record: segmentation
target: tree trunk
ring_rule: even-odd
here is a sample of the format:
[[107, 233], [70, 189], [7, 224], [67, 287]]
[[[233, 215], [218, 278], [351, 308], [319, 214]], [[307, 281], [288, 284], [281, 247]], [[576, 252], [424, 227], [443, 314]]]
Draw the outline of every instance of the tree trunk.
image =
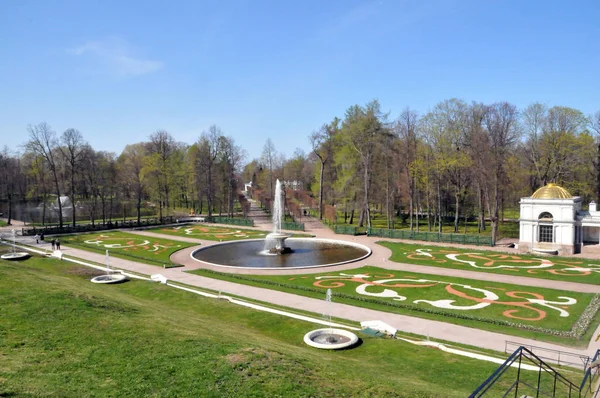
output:
[[458, 233], [459, 221], [460, 200], [460, 196], [459, 189], [457, 186], [457, 191], [455, 194], [455, 210], [454, 229], [454, 233]]
[[440, 184], [440, 180], [438, 177], [437, 183], [437, 187], [438, 205], [438, 232], [442, 234], [442, 215], [441, 208], [442, 208], [441, 204], [442, 198], [441, 200]]
[[74, 170], [72, 166], [71, 175], [71, 194], [72, 214], [72, 225], [74, 229], [76, 226], [76, 211], [75, 200], [74, 175]]
[[7, 224], [10, 225], [11, 225], [12, 217], [12, 208], [13, 208], [12, 204], [13, 200], [12, 199], [13, 195], [9, 193], [7, 196], [8, 196], [8, 215]]
[[600, 142], [598, 145], [597, 163], [596, 168], [597, 166], [597, 193], [596, 202], [599, 202], [600, 200]]
[[60, 192], [57, 174], [55, 168], [53, 171], [55, 185], [56, 195], [57, 195], [58, 207], [59, 227], [62, 228], [63, 226], [62, 208], [62, 204], [60, 198]]
[[[319, 220], [322, 220], [323, 216], [323, 191], [324, 171], [324, 167], [325, 163], [321, 161], [320, 176], [319, 197]], [[600, 145], [599, 147], [599, 152], [600, 150]], [[600, 178], [599, 176], [599, 180], [600, 182]]]
[[140, 225], [141, 219], [141, 207], [142, 195], [138, 193], [137, 198], [136, 208], [137, 212], [137, 221], [138, 225]]

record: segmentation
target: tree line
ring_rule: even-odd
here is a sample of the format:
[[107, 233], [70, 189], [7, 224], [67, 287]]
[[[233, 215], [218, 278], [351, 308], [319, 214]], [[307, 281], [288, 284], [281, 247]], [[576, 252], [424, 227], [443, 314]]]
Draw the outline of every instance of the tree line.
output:
[[[387, 228], [396, 228], [398, 222], [405, 222], [410, 230], [422, 228], [442, 232], [442, 225], [451, 224], [458, 233], [461, 220], [475, 217], [480, 231], [486, 230], [488, 221], [495, 241], [504, 206], [515, 208], [519, 198], [550, 182], [558, 183], [587, 201], [600, 197], [600, 145], [600, 112], [587, 116], [577, 109], [535, 103], [522, 110], [507, 102], [488, 104], [449, 99], [438, 103], [428, 113], [420, 114], [407, 107], [394, 119], [375, 100], [363, 105], [349, 106], [342, 118], [336, 117], [307, 136], [312, 149], [308, 154], [298, 148], [289, 159], [277, 151], [274, 141], [267, 139], [261, 156], [246, 163], [246, 153], [216, 125], [211, 126], [192, 144], [178, 142], [166, 131], [160, 130], [148, 135], [148, 141], [127, 145], [120, 155], [92, 149], [77, 129], [68, 129], [59, 135], [46, 123], [28, 126], [28, 140], [20, 154], [13, 154], [6, 147], [0, 154], [0, 197], [8, 206], [10, 219], [12, 203], [26, 200], [42, 204], [44, 214], [48, 204], [56, 203], [60, 226], [64, 223], [60, 197], [66, 195], [79, 202], [90, 220], [112, 218], [113, 202], [132, 204], [139, 222], [143, 208], [153, 207], [160, 218], [182, 208], [210, 215], [217, 213], [232, 216], [239, 210], [241, 183], [253, 181], [253, 188], [266, 197], [272, 197], [276, 178], [288, 181], [288, 187], [309, 192], [313, 196], [295, 195], [305, 202], [295, 206], [315, 207], [319, 218], [371, 227], [374, 211], [386, 218]], [[76, 206], [72, 206], [71, 222], [75, 223]]]
[[393, 120], [376, 99], [364, 105], [354, 105], [348, 108], [342, 118], [335, 117], [308, 136], [313, 150], [308, 156], [297, 150], [292, 159], [278, 161], [275, 173], [270, 159], [276, 159], [270, 140], [265, 145], [263, 156], [248, 164], [245, 171], [245, 178], [256, 177], [256, 170], [267, 170], [268, 178], [263, 177], [262, 185], [270, 184], [273, 174], [280, 178], [298, 180], [318, 198], [319, 217], [338, 223], [343, 222], [370, 227], [374, 208], [386, 218], [388, 228], [394, 228], [398, 218], [405, 219], [409, 228], [418, 230], [423, 222], [429, 231], [442, 231], [443, 222], [450, 222], [457, 233], [462, 218], [476, 217], [480, 233], [489, 221], [493, 240], [497, 238], [498, 226], [505, 203], [515, 210], [520, 198], [551, 182], [565, 186], [572, 194], [582, 196], [584, 201], [595, 200], [600, 196], [600, 147], [598, 143], [600, 132], [600, 111], [590, 117], [573, 108], [535, 103], [522, 110], [507, 102], [488, 104], [450, 99], [437, 103], [431, 111], [421, 115], [407, 107]]
[[134, 213], [139, 224], [143, 208], [154, 208], [159, 218], [173, 213], [174, 209], [191, 209], [211, 215], [215, 213], [233, 215], [238, 192], [238, 176], [246, 153], [217, 126], [210, 126], [194, 144], [179, 143], [167, 131], [159, 130], [149, 135], [148, 141], [127, 145], [120, 155], [108, 152], [94, 150], [85, 140], [82, 133], [76, 129], [71, 128], [58, 135], [47, 122], [28, 126], [28, 139], [21, 154], [13, 154], [6, 146], [0, 154], [0, 198], [5, 202], [10, 224], [14, 203], [22, 201], [34, 202], [41, 210], [41, 223], [45, 225], [51, 218], [51, 213], [56, 214], [61, 228], [65, 223], [62, 196], [68, 196], [72, 203], [69, 220], [75, 227], [77, 216], [83, 215], [94, 223], [96, 219], [105, 222], [114, 218], [114, 203], [127, 204], [136, 209]]

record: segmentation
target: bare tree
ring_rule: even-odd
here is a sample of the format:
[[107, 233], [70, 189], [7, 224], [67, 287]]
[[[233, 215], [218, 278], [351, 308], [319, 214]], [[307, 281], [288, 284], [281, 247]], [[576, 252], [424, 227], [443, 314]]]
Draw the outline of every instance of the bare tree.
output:
[[203, 132], [197, 144], [199, 151], [198, 161], [199, 175], [204, 175], [204, 189], [206, 194], [208, 209], [208, 217], [212, 216], [215, 197], [215, 192], [214, 169], [216, 160], [219, 154], [221, 137], [224, 135], [222, 131], [217, 125], [211, 125], [208, 130]]
[[86, 151], [87, 144], [84, 140], [82, 135], [78, 130], [71, 128], [64, 132], [61, 137], [61, 145], [59, 149], [65, 162], [70, 184], [70, 197], [72, 204], [72, 224], [74, 228], [76, 225], [76, 211], [75, 188], [75, 176], [79, 173], [79, 169]]
[[488, 136], [488, 146], [490, 153], [490, 163], [488, 167], [493, 170], [490, 193], [490, 197], [488, 197], [488, 211], [491, 219], [492, 227], [492, 242], [495, 243], [498, 235], [498, 227], [501, 192], [501, 183], [504, 176], [506, 160], [515, 144], [520, 137], [518, 126], [518, 112], [515, 106], [506, 102], [492, 104], [489, 106], [483, 120]]
[[45, 121], [34, 126], [28, 126], [29, 140], [26, 145], [26, 149], [42, 157], [51, 171], [55, 188], [55, 193], [57, 197], [59, 225], [62, 229], [63, 224], [62, 205], [60, 198], [59, 176], [58, 163], [56, 157], [56, 153], [58, 149], [58, 141], [56, 137], [56, 134]]
[[277, 153], [274, 145], [271, 139], [269, 137], [264, 145], [262, 154], [261, 158], [261, 162], [265, 165], [268, 170], [269, 174], [269, 187], [270, 197], [273, 198], [274, 196], [273, 181], [273, 171], [276, 163]]
[[401, 164], [407, 177], [409, 198], [409, 214], [410, 230], [413, 231], [413, 214], [416, 213], [417, 217], [417, 231], [418, 229], [418, 208], [415, 213], [416, 173], [417, 175], [416, 165], [418, 136], [417, 138], [418, 117], [417, 113], [406, 108], [400, 115], [395, 124], [397, 134], [400, 139]]
[[175, 149], [175, 140], [167, 131], [159, 130], [150, 135], [150, 140], [148, 147], [150, 154], [156, 158], [155, 170], [157, 179], [157, 185], [159, 197], [159, 217], [162, 221], [163, 215], [162, 211], [163, 207], [168, 211], [169, 205], [169, 176], [168, 161]]
[[121, 182], [126, 189], [133, 194], [136, 200], [137, 218], [138, 226], [141, 220], [141, 206], [142, 200], [146, 192], [147, 184], [147, 179], [148, 169], [146, 163], [146, 158], [148, 154], [146, 146], [140, 143], [138, 144], [127, 145], [118, 160], [118, 168]]
[[20, 181], [22, 182], [23, 178], [20, 158], [11, 154], [8, 148], [6, 145], [0, 154], [0, 199], [3, 195], [8, 204], [8, 210], [7, 219], [8, 225], [11, 225], [13, 214], [13, 206], [16, 196], [18, 196]]
[[320, 162], [319, 193], [319, 219], [322, 220], [323, 216], [323, 194], [324, 174], [325, 166], [333, 155], [332, 151], [334, 143], [333, 139], [339, 128], [339, 119], [335, 118], [331, 124], [326, 124], [321, 127], [320, 130], [313, 132], [310, 137], [311, 146], [313, 151], [318, 158]]

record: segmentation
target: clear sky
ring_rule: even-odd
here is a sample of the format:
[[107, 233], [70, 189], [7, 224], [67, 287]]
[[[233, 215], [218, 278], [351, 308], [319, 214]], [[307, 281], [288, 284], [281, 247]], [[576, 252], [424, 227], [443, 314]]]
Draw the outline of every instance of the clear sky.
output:
[[147, 0], [5, 0], [0, 3], [0, 143], [16, 151], [27, 139], [27, 125], [46, 121], [59, 133], [70, 127], [77, 128], [95, 149], [120, 153], [126, 145], [146, 140], [152, 132], [165, 128], [177, 140], [192, 144], [209, 125], [216, 124], [248, 151], [249, 159], [260, 156], [266, 139], [271, 138], [277, 150], [289, 156], [298, 148], [310, 151], [309, 134], [335, 116], [343, 117], [346, 108], [377, 98], [393, 118], [408, 106], [424, 114], [439, 101], [453, 97], [480, 102], [509, 101], [522, 108], [535, 101], [577, 108], [587, 114], [600, 110], [600, 1], [468, 0], [461, 1], [341, 0], [155, 1]]

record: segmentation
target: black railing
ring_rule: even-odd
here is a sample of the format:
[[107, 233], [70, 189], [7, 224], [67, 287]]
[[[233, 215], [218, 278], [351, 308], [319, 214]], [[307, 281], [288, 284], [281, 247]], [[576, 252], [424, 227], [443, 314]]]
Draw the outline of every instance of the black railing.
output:
[[421, 232], [406, 230], [399, 230], [379, 228], [368, 228], [366, 233], [370, 236], [374, 236], [387, 238], [402, 239], [428, 241], [476, 245], [493, 246], [493, 244], [491, 236], [472, 235], [468, 234], [449, 233], [427, 232]]
[[117, 220], [105, 223], [83, 224], [78, 224], [74, 227], [70, 225], [65, 224], [61, 227], [56, 225], [46, 226], [39, 227], [35, 226], [31, 228], [22, 228], [22, 236], [32, 236], [38, 234], [50, 235], [55, 234], [67, 234], [81, 232], [89, 232], [125, 228], [136, 228], [153, 226], [157, 226], [174, 223], [176, 219], [172, 216], [165, 216], [162, 220], [158, 218], [143, 219], [138, 223], [136, 219], [123, 221]]
[[[501, 397], [512, 397], [531, 396], [540, 397], [544, 396], [551, 397], [571, 397], [576, 398], [592, 397], [593, 392], [593, 385], [597, 376], [596, 367], [592, 368], [587, 365], [581, 385], [577, 385], [568, 379], [526, 347], [519, 346], [501, 366], [478, 387], [471, 393], [470, 398], [474, 398], [486, 396]], [[597, 352], [594, 360], [598, 359], [599, 352]], [[528, 366], [526, 370], [523, 366]]]
[[538, 357], [545, 361], [554, 363], [558, 365], [564, 365], [578, 368], [583, 370], [587, 369], [591, 359], [589, 356], [551, 349], [530, 345], [509, 341], [505, 341], [505, 353], [512, 352], [519, 347], [522, 346], [528, 349]]

